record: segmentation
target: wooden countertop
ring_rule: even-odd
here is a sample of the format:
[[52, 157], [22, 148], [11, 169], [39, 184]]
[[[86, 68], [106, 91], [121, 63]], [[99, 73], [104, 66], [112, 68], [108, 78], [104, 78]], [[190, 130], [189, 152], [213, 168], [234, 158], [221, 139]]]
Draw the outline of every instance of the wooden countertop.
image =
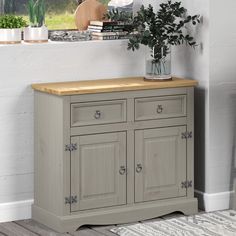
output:
[[179, 78], [175, 78], [171, 81], [159, 81], [161, 82], [146, 81], [141, 77], [133, 77], [129, 78], [109, 79], [98, 80], [76, 81], [68, 82], [48, 83], [36, 84], [32, 84], [32, 89], [42, 92], [61, 96], [66, 95], [72, 95], [89, 94], [111, 92], [133, 91], [137, 90], [160, 89], [169, 88], [186, 87], [190, 87], [195, 86], [199, 83], [195, 80], [183, 79]]

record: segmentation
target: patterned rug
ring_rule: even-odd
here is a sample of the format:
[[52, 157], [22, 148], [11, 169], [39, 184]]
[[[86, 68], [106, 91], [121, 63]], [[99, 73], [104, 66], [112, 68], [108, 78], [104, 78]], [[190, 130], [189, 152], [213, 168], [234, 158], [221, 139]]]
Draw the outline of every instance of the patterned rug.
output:
[[226, 211], [221, 211], [210, 213], [205, 213], [194, 216], [183, 216], [175, 218], [165, 220], [149, 221], [143, 223], [139, 223], [131, 225], [126, 225], [117, 227], [111, 229], [112, 232], [120, 236], [236, 236], [236, 211], [228, 210]]

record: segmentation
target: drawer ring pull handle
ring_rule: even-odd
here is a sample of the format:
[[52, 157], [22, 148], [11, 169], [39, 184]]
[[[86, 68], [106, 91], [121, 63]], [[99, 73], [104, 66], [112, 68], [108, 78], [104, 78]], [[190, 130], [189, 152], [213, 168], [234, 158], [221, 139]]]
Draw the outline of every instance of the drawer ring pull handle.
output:
[[126, 169], [125, 166], [121, 166], [119, 172], [120, 175], [124, 175], [126, 173]]
[[141, 164], [137, 164], [136, 171], [138, 173], [140, 173], [142, 170], [142, 165]]
[[159, 114], [163, 112], [163, 108], [164, 109], [162, 105], [158, 105], [157, 107], [157, 111], [156, 109], [157, 113], [159, 113]]
[[96, 119], [100, 119], [101, 117], [101, 112], [98, 110], [97, 110], [94, 115], [95, 120]]

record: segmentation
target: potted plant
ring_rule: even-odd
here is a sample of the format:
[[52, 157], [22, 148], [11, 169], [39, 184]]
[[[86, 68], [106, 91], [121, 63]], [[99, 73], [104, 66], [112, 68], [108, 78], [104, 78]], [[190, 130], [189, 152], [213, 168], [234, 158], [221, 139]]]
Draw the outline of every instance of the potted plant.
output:
[[149, 47], [150, 51], [150, 55], [148, 60], [146, 62], [146, 74], [145, 79], [158, 80], [171, 80], [171, 45], [180, 45], [185, 43], [193, 48], [197, 45], [193, 37], [189, 34], [186, 26], [191, 22], [194, 26], [200, 23], [200, 15], [194, 15], [192, 16], [187, 14], [187, 10], [181, 6], [181, 2], [176, 2], [172, 3], [172, 1], [168, 0], [167, 3], [160, 4], [160, 9], [155, 13], [152, 6], [150, 5], [146, 8], [142, 5], [136, 16], [134, 16], [133, 21], [133, 27], [138, 33], [129, 39], [128, 48], [134, 50], [139, 48], [141, 44]]
[[21, 43], [22, 35], [22, 27], [24, 27], [26, 26], [26, 22], [22, 17], [11, 15], [1, 15], [0, 18], [0, 44], [14, 44]]
[[45, 19], [45, 1], [43, 0], [28, 0], [28, 9], [30, 25], [24, 29], [24, 41], [26, 42], [33, 43], [37, 43], [48, 42], [48, 30], [44, 23]]

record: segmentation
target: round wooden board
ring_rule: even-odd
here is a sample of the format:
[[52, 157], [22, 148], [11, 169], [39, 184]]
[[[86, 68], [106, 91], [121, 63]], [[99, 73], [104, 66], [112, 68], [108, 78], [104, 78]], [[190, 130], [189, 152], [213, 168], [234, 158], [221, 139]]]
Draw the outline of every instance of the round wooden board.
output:
[[95, 0], [86, 0], [80, 4], [76, 10], [75, 15], [75, 23], [76, 25], [78, 30], [86, 30], [91, 20], [102, 20], [107, 11], [107, 8], [101, 3]]

